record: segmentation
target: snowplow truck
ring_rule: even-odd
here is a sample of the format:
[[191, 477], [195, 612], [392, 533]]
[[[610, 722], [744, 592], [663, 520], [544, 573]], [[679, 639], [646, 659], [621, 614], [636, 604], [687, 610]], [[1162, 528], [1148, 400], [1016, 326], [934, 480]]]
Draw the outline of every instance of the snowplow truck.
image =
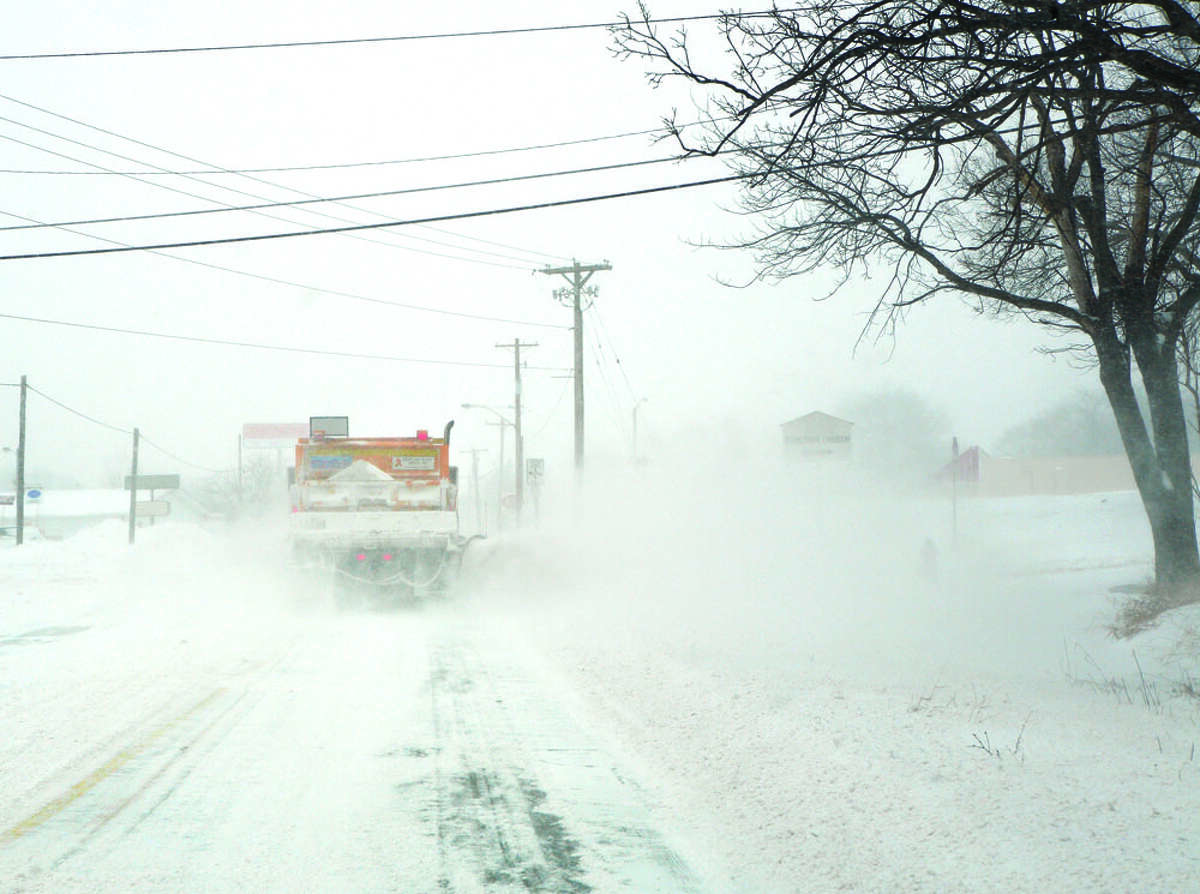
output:
[[355, 581], [403, 591], [444, 589], [458, 570], [466, 540], [459, 534], [457, 510], [457, 470], [449, 465], [450, 421], [439, 439], [422, 430], [411, 437], [303, 437], [297, 443], [289, 536], [295, 561], [304, 567], [316, 566]]

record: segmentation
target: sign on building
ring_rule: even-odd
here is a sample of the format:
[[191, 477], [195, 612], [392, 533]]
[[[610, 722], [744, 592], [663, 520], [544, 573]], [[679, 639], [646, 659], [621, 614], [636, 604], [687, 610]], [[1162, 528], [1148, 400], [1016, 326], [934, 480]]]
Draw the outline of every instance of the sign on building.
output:
[[280, 449], [294, 447], [298, 439], [308, 437], [310, 429], [306, 423], [248, 423], [243, 425], [242, 434], [243, 446], [248, 449]]
[[310, 418], [308, 436], [313, 439], [332, 437], [348, 437], [348, 416], [314, 416]]
[[807, 460], [832, 458], [847, 459], [851, 454], [853, 423], [819, 411], [815, 411], [781, 424], [785, 453], [788, 457]]

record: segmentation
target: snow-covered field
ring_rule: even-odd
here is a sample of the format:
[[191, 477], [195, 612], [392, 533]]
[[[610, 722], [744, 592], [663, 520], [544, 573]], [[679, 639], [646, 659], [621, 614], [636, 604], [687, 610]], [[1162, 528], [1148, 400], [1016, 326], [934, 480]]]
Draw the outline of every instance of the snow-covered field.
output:
[[1200, 701], [1179, 691], [1200, 684], [1200, 612], [1188, 609], [1130, 642], [1107, 636], [1117, 588], [1149, 577], [1149, 534], [1133, 493], [959, 502], [956, 535], [947, 501], [842, 495], [822, 484], [780, 476], [766, 493], [693, 469], [611, 482], [577, 509], [475, 547], [458, 592], [448, 603], [384, 613], [336, 614], [326, 587], [283, 570], [281, 540], [268, 524], [209, 530], [172, 522], [141, 530], [131, 550], [117, 521], [62, 540], [0, 550], [0, 890], [792, 891], [1189, 891], [1200, 876]]

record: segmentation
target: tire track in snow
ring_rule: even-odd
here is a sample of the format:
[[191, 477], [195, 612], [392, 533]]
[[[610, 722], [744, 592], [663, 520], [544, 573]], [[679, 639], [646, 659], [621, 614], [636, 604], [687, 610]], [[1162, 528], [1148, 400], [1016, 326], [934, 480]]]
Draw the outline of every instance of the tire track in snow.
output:
[[620, 773], [609, 755], [557, 705], [540, 680], [512, 664], [506, 656], [461, 634], [431, 650], [431, 679], [435, 732], [438, 742], [435, 777], [438, 848], [441, 862], [440, 892], [527, 891], [548, 894], [579, 894], [615, 889], [686, 894], [702, 890], [687, 866], [651, 826], [641, 790]]

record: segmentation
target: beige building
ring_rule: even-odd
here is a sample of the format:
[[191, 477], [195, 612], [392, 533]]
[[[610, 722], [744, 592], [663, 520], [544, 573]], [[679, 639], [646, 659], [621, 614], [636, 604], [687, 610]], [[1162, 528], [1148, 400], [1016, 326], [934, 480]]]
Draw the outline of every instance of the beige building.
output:
[[[993, 496], [1013, 496], [1055, 494], [1078, 494], [1136, 490], [1128, 458], [1122, 455], [1042, 457], [994, 457], [978, 447], [972, 447], [941, 468], [935, 476], [940, 484], [958, 487], [962, 495]], [[1200, 472], [1200, 457], [1193, 461], [1193, 473]]]
[[853, 423], [819, 411], [814, 411], [785, 423], [781, 425], [785, 458], [802, 460], [831, 459], [848, 459], [851, 455]]

